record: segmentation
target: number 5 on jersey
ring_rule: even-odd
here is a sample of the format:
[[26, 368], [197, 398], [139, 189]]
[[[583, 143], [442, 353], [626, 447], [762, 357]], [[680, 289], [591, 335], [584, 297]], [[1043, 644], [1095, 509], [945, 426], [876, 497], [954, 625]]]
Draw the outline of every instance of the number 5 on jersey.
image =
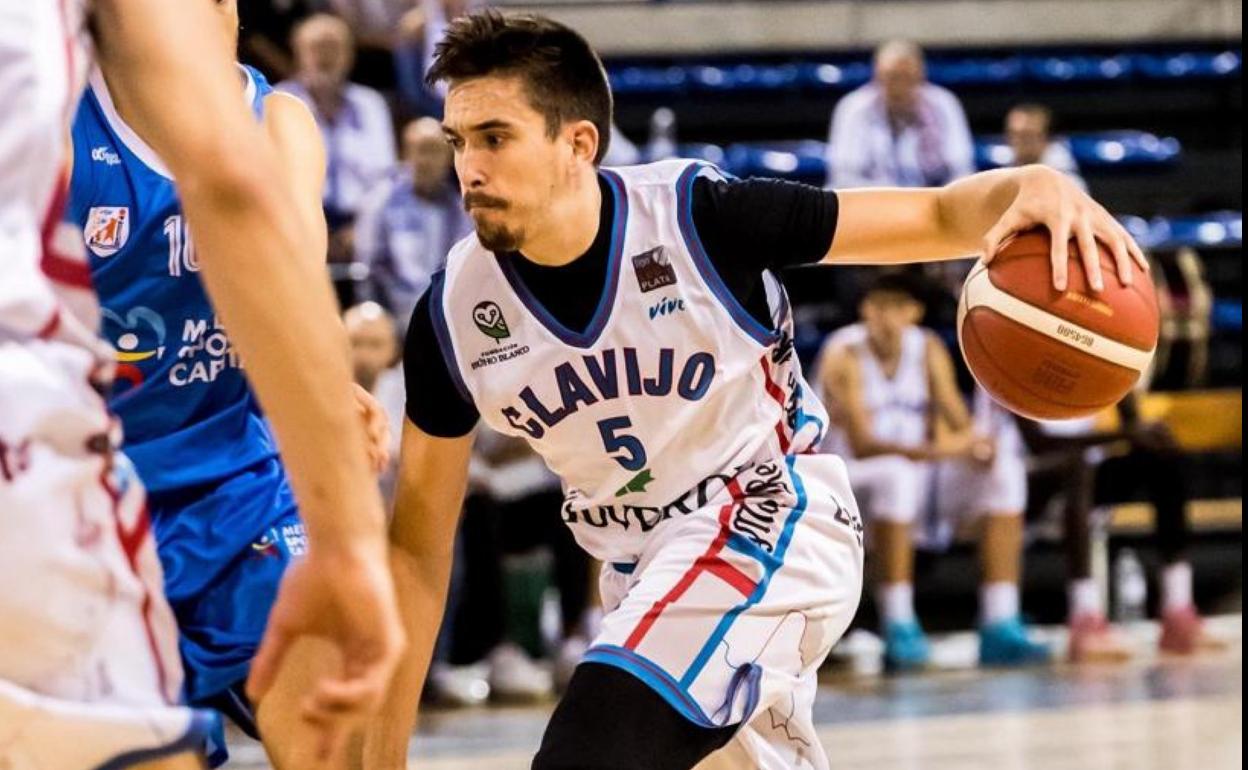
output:
[[647, 463], [647, 455], [644, 447], [637, 437], [620, 431], [633, 427], [628, 417], [620, 416], [601, 420], [597, 424], [606, 452], [625, 469], [631, 471], [641, 470]]

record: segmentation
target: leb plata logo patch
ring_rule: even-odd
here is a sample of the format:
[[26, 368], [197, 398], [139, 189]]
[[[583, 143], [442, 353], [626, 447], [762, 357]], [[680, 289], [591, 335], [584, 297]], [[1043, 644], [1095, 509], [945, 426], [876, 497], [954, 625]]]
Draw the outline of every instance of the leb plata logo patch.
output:
[[645, 252], [631, 257], [640, 290], [645, 293], [676, 284], [676, 275], [663, 246], [658, 246]]

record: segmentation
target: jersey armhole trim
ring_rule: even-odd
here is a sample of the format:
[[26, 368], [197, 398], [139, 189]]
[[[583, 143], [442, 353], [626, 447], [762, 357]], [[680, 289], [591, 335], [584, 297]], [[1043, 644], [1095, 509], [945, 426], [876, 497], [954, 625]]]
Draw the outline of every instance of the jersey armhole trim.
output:
[[458, 364], [445, 314], [443, 297], [445, 278], [445, 271], [439, 271], [431, 278], [429, 311], [438, 346], [455, 387], [468, 404], [475, 406], [475, 402], [464, 381]]
[[746, 310], [728, 288], [711, 261], [697, 232], [692, 213], [692, 187], [701, 170], [711, 167], [695, 163], [685, 169], [676, 183], [678, 218], [680, 231], [697, 269], [703, 280], [739, 328], [760, 345], [770, 346], [780, 338], [780, 332], [766, 328]]

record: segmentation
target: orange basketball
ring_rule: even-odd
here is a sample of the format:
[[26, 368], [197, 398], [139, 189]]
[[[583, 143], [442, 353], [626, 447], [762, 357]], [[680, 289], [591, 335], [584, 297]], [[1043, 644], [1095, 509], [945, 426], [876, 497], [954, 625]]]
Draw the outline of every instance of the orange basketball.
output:
[[1066, 292], [1053, 289], [1050, 264], [1050, 240], [1046, 230], [1025, 232], [1007, 245], [989, 265], [977, 263], [964, 284], [958, 307], [958, 334], [963, 355], [974, 377], [994, 399], [1018, 415], [1038, 419], [1069, 419], [1090, 415], [1116, 403], [1131, 389], [1151, 362], [1159, 334], [1159, 311], [1150, 275], [1137, 267], [1131, 287], [1121, 285], [1111, 255], [1098, 243], [1105, 289], [1097, 294], [1089, 288], [1075, 242], [1071, 242]]

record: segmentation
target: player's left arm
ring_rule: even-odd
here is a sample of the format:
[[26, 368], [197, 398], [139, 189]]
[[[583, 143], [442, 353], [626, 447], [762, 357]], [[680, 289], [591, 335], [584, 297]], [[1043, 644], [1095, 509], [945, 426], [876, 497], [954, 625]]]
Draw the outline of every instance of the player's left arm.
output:
[[1013, 235], [1034, 227], [1047, 227], [1052, 237], [1051, 257], [1054, 288], [1065, 291], [1069, 239], [1075, 239], [1092, 287], [1099, 290], [1103, 285], [1096, 241], [1103, 243], [1112, 255], [1120, 278], [1128, 285], [1132, 279], [1133, 262], [1145, 271], [1149, 267], [1142, 251], [1122, 225], [1062, 173], [1043, 166], [1033, 165], [978, 173], [939, 188], [902, 189], [892, 188], [839, 190], [839, 213], [835, 234], [823, 262], [834, 264], [887, 264], [938, 261], [982, 255], [989, 261]]
[[324, 263], [327, 253], [327, 227], [322, 206], [322, 199], [325, 180], [326, 154], [319, 128], [307, 106], [297, 98], [284, 92], [275, 91], [265, 96], [263, 125], [274, 145], [283, 178], [294, 198], [298, 212], [313, 245], [308, 256], [318, 263]]

